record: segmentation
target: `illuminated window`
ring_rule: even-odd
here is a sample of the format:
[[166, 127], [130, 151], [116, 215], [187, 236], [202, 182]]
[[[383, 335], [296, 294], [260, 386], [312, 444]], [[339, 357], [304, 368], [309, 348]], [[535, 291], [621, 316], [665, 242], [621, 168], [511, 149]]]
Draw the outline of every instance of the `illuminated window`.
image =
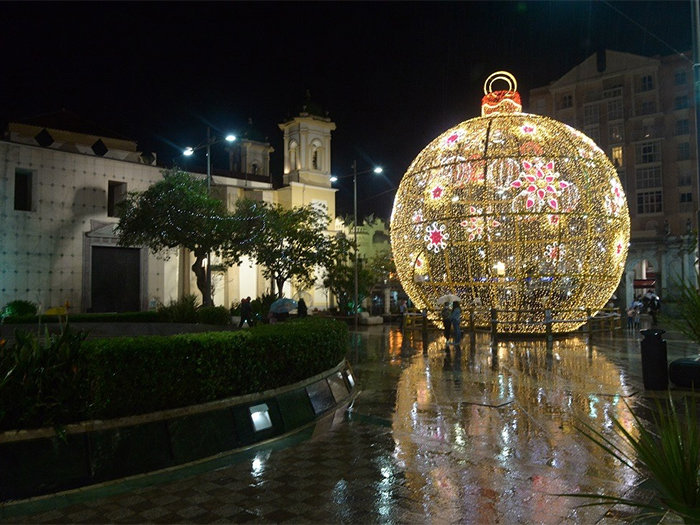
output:
[[108, 181], [108, 191], [107, 214], [110, 217], [114, 217], [118, 216], [118, 204], [126, 199], [127, 193], [127, 185], [125, 182], [113, 181]]
[[637, 192], [637, 210], [638, 214], [643, 214], [662, 213], [662, 191], [649, 191], [647, 192]]
[[624, 165], [623, 146], [614, 146], [612, 149], [611, 155], [614, 166], [617, 168], [623, 167]]
[[14, 209], [20, 211], [32, 211], [33, 207], [33, 175], [32, 171], [17, 168], [15, 169], [14, 186]]
[[660, 188], [662, 185], [661, 169], [659, 165], [654, 167], [642, 168], [636, 168], [636, 179], [637, 189]]

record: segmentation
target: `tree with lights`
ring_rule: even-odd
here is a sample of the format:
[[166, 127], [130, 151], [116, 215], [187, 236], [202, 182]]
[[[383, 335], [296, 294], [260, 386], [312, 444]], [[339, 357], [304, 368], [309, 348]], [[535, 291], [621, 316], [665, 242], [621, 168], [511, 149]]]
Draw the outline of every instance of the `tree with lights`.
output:
[[311, 205], [289, 209], [263, 202], [242, 199], [237, 202], [234, 216], [240, 221], [245, 221], [256, 226], [248, 229], [248, 234], [246, 240], [234, 239], [225, 246], [224, 257], [232, 261], [238, 261], [241, 255], [249, 255], [263, 268], [262, 273], [265, 278], [271, 280], [276, 288], [278, 297], [282, 297], [284, 284], [291, 279], [301, 288], [311, 287], [315, 281], [315, 267], [328, 265], [334, 253], [331, 240], [325, 234], [329, 217], [324, 213]]
[[211, 296], [206, 293], [207, 283], [205, 261], [211, 252], [219, 253], [222, 245], [231, 241], [236, 234], [235, 221], [228, 214], [224, 204], [220, 200], [208, 195], [206, 181], [194, 177], [188, 173], [176, 168], [161, 171], [164, 179], [149, 187], [146, 191], [129, 193], [126, 200], [122, 202], [119, 209], [120, 219], [116, 229], [120, 246], [146, 246], [156, 253], [165, 255], [164, 249], [182, 247], [194, 253], [195, 260], [191, 267], [196, 277], [197, 286], [202, 294], [204, 307], [213, 304]]

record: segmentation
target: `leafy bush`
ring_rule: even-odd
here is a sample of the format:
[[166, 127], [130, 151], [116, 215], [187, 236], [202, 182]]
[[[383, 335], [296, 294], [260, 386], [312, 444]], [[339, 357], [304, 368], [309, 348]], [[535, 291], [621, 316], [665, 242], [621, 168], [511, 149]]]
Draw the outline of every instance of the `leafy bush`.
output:
[[261, 322], [268, 323], [267, 318], [270, 307], [275, 300], [277, 300], [277, 295], [273, 293], [264, 294], [259, 298], [254, 299], [251, 303], [251, 308], [256, 322]]
[[[243, 331], [230, 331], [164, 336], [125, 337], [83, 340], [84, 336], [71, 332], [52, 342], [49, 351], [20, 335], [11, 352], [0, 351], [0, 379], [0, 395], [0, 429], [29, 428], [68, 423], [86, 419], [101, 419], [138, 414], [190, 405], [275, 388], [296, 382], [324, 371], [341, 361], [347, 349], [348, 331], [346, 324], [329, 319], [307, 318]], [[16, 357], [23, 349], [40, 357], [31, 359], [26, 356]], [[19, 360], [27, 363], [20, 369], [14, 364]], [[26, 385], [20, 380], [29, 371]]]
[[14, 317], [23, 317], [36, 315], [38, 310], [37, 305], [29, 301], [21, 300], [15, 300], [5, 305], [1, 311], [0, 309], [0, 319], [4, 319]]
[[224, 306], [209, 306], [207, 307], [201, 307], [196, 311], [197, 322], [204, 324], [221, 325], [226, 325], [231, 323], [231, 319], [229, 311]]
[[198, 297], [190, 293], [175, 301], [171, 301], [168, 306], [160, 305], [157, 310], [163, 320], [167, 322], [188, 323], [193, 323], [197, 322], [197, 310], [199, 303]]
[[673, 327], [677, 329], [692, 341], [700, 342], [700, 294], [695, 287], [680, 279], [676, 279], [674, 283], [679, 292], [676, 315], [666, 319]]
[[64, 421], [80, 419], [88, 413], [89, 390], [87, 380], [85, 355], [81, 347], [87, 333], [75, 331], [67, 326], [58, 334], [48, 334], [41, 340], [31, 333], [18, 330], [15, 335], [15, 342], [10, 345], [0, 340], [0, 428], [7, 428], [7, 423], [20, 427], [46, 426], [60, 423]]
[[694, 397], [690, 398], [690, 403], [686, 403], [684, 413], [679, 413], [671, 397], [663, 405], [657, 400], [656, 411], [653, 415], [654, 431], [648, 430], [636, 414], [632, 413], [639, 433], [637, 438], [616, 418], [612, 419], [618, 439], [609, 438], [586, 423], [578, 430], [593, 442], [639, 475], [647, 478], [646, 486], [653, 491], [655, 498], [650, 503], [614, 496], [594, 494], [566, 494], [572, 496], [601, 500], [586, 505], [608, 505], [612, 502], [644, 509], [648, 516], [661, 518], [669, 511], [681, 518], [685, 523], [700, 523], [700, 430], [698, 426], [697, 409]]

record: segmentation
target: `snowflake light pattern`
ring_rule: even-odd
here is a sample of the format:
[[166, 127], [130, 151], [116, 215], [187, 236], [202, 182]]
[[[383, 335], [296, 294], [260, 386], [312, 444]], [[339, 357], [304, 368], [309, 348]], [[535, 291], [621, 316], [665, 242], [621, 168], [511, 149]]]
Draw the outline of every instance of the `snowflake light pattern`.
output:
[[437, 222], [433, 222], [430, 226], [427, 227], [424, 239], [427, 243], [427, 249], [435, 253], [446, 248], [446, 242], [449, 238], [449, 234], [445, 230], [446, 228], [444, 224], [439, 226]]

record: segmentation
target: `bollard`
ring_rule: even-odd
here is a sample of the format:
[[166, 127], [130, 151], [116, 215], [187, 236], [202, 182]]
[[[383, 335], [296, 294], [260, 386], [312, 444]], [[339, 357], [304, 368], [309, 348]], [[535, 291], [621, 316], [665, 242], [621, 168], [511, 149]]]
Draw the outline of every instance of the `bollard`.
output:
[[642, 372], [644, 388], [648, 390], [663, 390], [668, 388], [667, 343], [660, 337], [666, 331], [655, 328], [640, 330], [644, 338], [641, 343]]
[[495, 345], [497, 342], [498, 337], [497, 334], [497, 325], [498, 321], [497, 316], [497, 311], [494, 307], [491, 310], [491, 333], [492, 343]]

